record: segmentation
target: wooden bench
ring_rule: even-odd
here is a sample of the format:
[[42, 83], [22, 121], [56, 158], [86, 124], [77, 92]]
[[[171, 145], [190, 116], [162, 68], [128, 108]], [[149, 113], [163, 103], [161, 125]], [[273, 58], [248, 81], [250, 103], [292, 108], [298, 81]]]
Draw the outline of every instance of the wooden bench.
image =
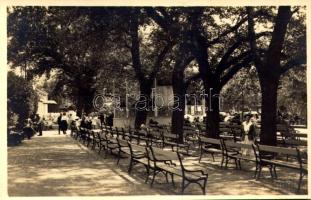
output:
[[88, 140], [88, 133], [89, 135], [88, 129], [81, 127], [80, 130], [80, 140], [81, 142], [81, 139], [83, 144], [87, 144]]
[[12, 131], [8, 131], [7, 137], [7, 141], [9, 146], [12, 145], [16, 145], [21, 144], [23, 139], [24, 139], [24, 135], [23, 131], [18, 132]]
[[183, 134], [186, 142], [196, 144], [194, 143], [198, 142], [198, 136], [199, 130], [198, 130], [194, 127], [188, 126], [184, 126], [183, 129]]
[[283, 141], [285, 140], [293, 137], [293, 135], [292, 135], [295, 131], [293, 132], [294, 129], [292, 129], [288, 126], [290, 125], [284, 124], [277, 124], [277, 132], [279, 132], [281, 136], [281, 141], [285, 142]]
[[118, 146], [117, 162], [117, 166], [118, 165], [120, 160], [122, 157], [121, 153], [122, 154], [125, 154], [130, 155], [130, 150], [127, 142], [129, 141], [123, 139], [119, 137], [116, 138], [116, 139]]
[[[224, 156], [226, 161], [225, 167], [227, 167], [228, 161], [231, 159], [235, 161], [236, 168], [242, 169], [241, 163], [241, 159], [242, 160], [250, 162], [254, 162], [256, 164], [256, 170], [257, 168], [258, 168], [255, 154], [254, 153], [254, 149], [252, 144], [243, 144], [243, 143], [226, 140], [221, 140], [224, 152]], [[245, 149], [251, 150], [249, 151], [252, 152], [250, 155], [243, 155], [242, 151], [244, 150]], [[255, 172], [254, 178], [255, 176], [256, 178], [257, 169]]]
[[305, 133], [294, 133], [293, 132], [292, 137], [297, 140], [301, 140], [302, 138], [307, 139], [307, 134]]
[[221, 154], [222, 156], [221, 167], [222, 167], [224, 160], [223, 154], [223, 150], [221, 148], [221, 143], [219, 139], [209, 138], [201, 136], [200, 135], [199, 140], [200, 153], [199, 162], [200, 162], [203, 156], [203, 154], [211, 154], [213, 159], [213, 161], [215, 161], [214, 154]]
[[152, 145], [151, 146], [155, 144], [156, 146], [164, 148], [163, 147], [163, 138], [162, 138], [163, 136], [161, 132], [154, 130], [150, 130], [152, 131], [149, 131], [148, 135], [148, 139], [147, 141], [148, 145]]
[[[290, 148], [271, 146], [257, 144], [257, 148], [256, 155], [258, 162], [258, 174], [257, 179], [261, 178], [260, 177], [261, 171], [263, 167], [268, 167], [270, 171], [271, 177], [272, 178], [277, 178], [276, 169], [276, 167], [282, 167], [287, 168], [294, 169], [299, 171], [299, 178], [297, 192], [299, 192], [303, 176], [307, 175], [308, 174], [307, 163], [307, 155], [306, 153], [302, 154], [298, 148]], [[287, 159], [282, 159], [282, 155], [290, 156], [295, 158], [295, 160], [288, 161]]]
[[219, 134], [227, 135], [231, 135], [232, 134], [231, 129], [232, 128], [226, 127], [220, 127], [219, 130]]
[[94, 129], [96, 130], [92, 130], [93, 140], [92, 149], [95, 149], [97, 145], [98, 148], [100, 148], [101, 142], [101, 138], [100, 133], [101, 135], [102, 131], [101, 129]]
[[301, 140], [291, 139], [288, 139], [284, 140], [285, 147], [286, 146], [294, 147], [305, 146], [306, 148], [307, 144], [307, 140]]
[[[141, 146], [136, 144], [134, 144], [128, 141], [128, 145], [130, 152], [130, 161], [128, 171], [129, 175], [131, 173], [133, 166], [140, 163], [141, 164], [146, 168], [148, 175], [149, 173], [149, 163], [146, 152], [146, 148], [145, 146]], [[147, 182], [147, 177], [146, 180]]]
[[[167, 182], [168, 182], [167, 173], [171, 175], [173, 186], [175, 186], [174, 179], [174, 175], [178, 176], [182, 178], [182, 184], [181, 193], [183, 194], [185, 189], [192, 183], [195, 183], [199, 185], [204, 195], [206, 194], [206, 190], [205, 190], [208, 177], [208, 174], [201, 170], [192, 170], [186, 169], [183, 163], [183, 159], [179, 152], [173, 152], [164, 150], [159, 148], [149, 147], [147, 151], [148, 153], [148, 158], [151, 166], [153, 170], [153, 176], [151, 184], [152, 187], [157, 172], [165, 172]], [[173, 161], [179, 161], [179, 165], [174, 164]]]
[[103, 131], [101, 132], [97, 132], [96, 135], [97, 133], [98, 143], [98, 148], [99, 146], [98, 151], [98, 153], [99, 155], [102, 149], [106, 150], [107, 139], [106, 138], [104, 135], [107, 134]]
[[189, 151], [189, 144], [181, 143], [178, 142], [178, 135], [174, 134], [167, 133], [163, 133], [163, 147], [167, 146], [166, 145], [171, 147], [172, 151], [174, 151], [174, 146], [178, 152], [181, 148], [182, 149], [186, 150], [187, 155]]
[[106, 141], [105, 148], [105, 157], [106, 159], [107, 152], [110, 151], [110, 155], [111, 153], [112, 155], [114, 150], [118, 150], [119, 148], [118, 142], [117, 142], [116, 138], [113, 137], [113, 136], [106, 134], [104, 134], [103, 136], [104, 138], [105, 143]]

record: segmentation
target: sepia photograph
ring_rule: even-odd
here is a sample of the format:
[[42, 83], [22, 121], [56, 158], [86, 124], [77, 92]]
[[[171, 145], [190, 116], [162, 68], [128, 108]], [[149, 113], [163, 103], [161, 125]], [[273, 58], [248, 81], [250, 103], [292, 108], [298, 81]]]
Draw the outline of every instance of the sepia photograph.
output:
[[185, 196], [189, 198], [227, 198], [231, 195], [243, 197], [251, 196], [280, 198], [289, 195], [294, 198], [308, 197], [308, 140], [310, 132], [308, 121], [307, 83], [307, 14], [310, 8], [306, 5], [231, 5], [166, 6], [130, 5], [118, 6], [94, 5], [6, 5], [7, 72], [7, 134], [5, 151], [7, 155], [7, 186], [4, 190], [8, 197], [137, 197], [150, 196], [168, 198]]

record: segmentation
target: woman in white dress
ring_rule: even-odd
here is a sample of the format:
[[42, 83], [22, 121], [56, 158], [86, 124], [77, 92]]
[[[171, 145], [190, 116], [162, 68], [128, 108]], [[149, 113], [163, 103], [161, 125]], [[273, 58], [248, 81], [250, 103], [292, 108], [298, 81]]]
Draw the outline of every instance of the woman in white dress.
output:
[[[252, 121], [250, 115], [246, 115], [245, 117], [245, 121], [242, 124], [243, 134], [242, 139], [242, 143], [245, 144], [253, 144], [255, 136], [255, 126]], [[251, 149], [243, 149], [242, 152], [243, 155], [250, 155]]]

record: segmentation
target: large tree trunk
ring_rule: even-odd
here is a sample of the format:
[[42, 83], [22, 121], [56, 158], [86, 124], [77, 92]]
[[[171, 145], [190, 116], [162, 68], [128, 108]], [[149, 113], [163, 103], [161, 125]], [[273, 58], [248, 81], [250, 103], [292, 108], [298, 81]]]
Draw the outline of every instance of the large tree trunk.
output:
[[136, 112], [135, 121], [135, 128], [140, 128], [141, 124], [146, 124], [146, 121], [147, 117], [150, 107], [150, 99], [152, 87], [152, 80], [143, 80], [145, 81], [140, 81], [140, 95], [139, 102], [136, 103], [135, 108]]
[[93, 111], [93, 100], [95, 91], [89, 88], [84, 88], [82, 89], [81, 89], [77, 98], [78, 98], [77, 103], [76, 101], [77, 116], [82, 117], [83, 112], [84, 113], [89, 114]]
[[185, 104], [185, 100], [186, 86], [184, 80], [184, 75], [183, 70], [181, 71], [177, 71], [177, 70], [173, 72], [172, 80], [174, 99], [174, 103], [172, 115], [172, 132], [173, 134], [177, 134], [179, 137], [179, 142], [183, 143], [183, 126], [184, 122]]
[[[218, 139], [219, 137], [219, 123], [220, 119], [219, 110], [219, 87], [215, 84], [204, 81], [204, 89], [206, 94], [205, 97], [205, 101], [207, 106], [208, 104], [208, 108], [206, 110], [206, 135], [211, 138], [215, 138]], [[213, 79], [213, 81], [217, 81], [215, 80]]]
[[[274, 28], [268, 50], [264, 59], [261, 59], [256, 52], [257, 49], [255, 36], [253, 16], [253, 9], [249, 6], [247, 10], [248, 12], [248, 20], [249, 24], [248, 29], [249, 33], [250, 45], [252, 52], [253, 59], [258, 72], [261, 87], [262, 95], [262, 100], [261, 104], [262, 106], [260, 143], [268, 145], [277, 145], [276, 129], [277, 101], [277, 89], [279, 82], [281, 70], [280, 62], [281, 58], [281, 54], [286, 33], [288, 24], [290, 20], [293, 13], [290, 6], [280, 6], [278, 9], [278, 13], [275, 19], [275, 23]], [[261, 60], [265, 60], [264, 62]]]
[[83, 97], [82, 96], [78, 96], [78, 100], [76, 104], [77, 116], [81, 118], [84, 111]]
[[260, 143], [262, 144], [275, 146], [277, 143], [276, 127], [277, 119], [277, 90], [279, 81], [279, 77], [269, 77], [265, 76], [265, 77], [260, 78], [261, 89], [262, 91], [261, 114], [261, 124]]

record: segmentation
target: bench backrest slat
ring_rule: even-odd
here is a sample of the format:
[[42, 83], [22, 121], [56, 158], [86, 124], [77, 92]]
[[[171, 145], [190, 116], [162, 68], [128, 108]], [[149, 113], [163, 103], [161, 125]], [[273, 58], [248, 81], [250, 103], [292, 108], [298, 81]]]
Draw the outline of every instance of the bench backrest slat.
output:
[[301, 146], [307, 146], [307, 141], [305, 140], [297, 140], [291, 139], [287, 139], [283, 141], [285, 142], [285, 144]]
[[221, 144], [219, 139], [210, 138], [204, 137], [200, 137], [201, 142], [212, 144], [219, 144], [220, 145]]
[[166, 150], [160, 149], [162, 148], [152, 147], [152, 149], [154, 153], [156, 158], [158, 159], [160, 157], [164, 157], [171, 158], [171, 160], [178, 160], [178, 158], [177, 153], [172, 151]]
[[127, 145], [127, 140], [122, 140], [124, 139], [117, 138], [117, 142], [118, 141], [120, 145], [125, 146]]
[[297, 156], [297, 149], [295, 148], [290, 148], [278, 147], [274, 146], [262, 145], [258, 144], [258, 147], [260, 151], [262, 151], [274, 153], [283, 154], [288, 155]]
[[146, 152], [146, 147], [144, 146], [138, 145], [131, 143], [130, 143], [132, 150], [144, 152]]
[[228, 140], [224, 140], [224, 142], [227, 148], [228, 147], [233, 147], [247, 149], [253, 149], [252, 145], [250, 144], [245, 144], [232, 141]]

